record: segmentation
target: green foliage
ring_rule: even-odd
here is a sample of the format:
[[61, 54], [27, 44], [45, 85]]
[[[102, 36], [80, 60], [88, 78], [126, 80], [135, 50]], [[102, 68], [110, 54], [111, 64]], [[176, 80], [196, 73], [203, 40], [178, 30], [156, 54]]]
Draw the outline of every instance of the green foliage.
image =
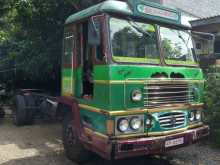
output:
[[172, 46], [172, 44], [171, 40], [170, 40], [166, 38], [165, 37], [162, 41], [162, 45], [164, 50], [165, 56], [169, 59], [173, 59], [173, 57], [177, 56], [175, 57], [179, 57], [181, 54], [181, 46], [180, 46], [177, 44], [174, 45], [176, 46]]
[[218, 69], [213, 71], [213, 69], [210, 69], [206, 77], [207, 78], [206, 82], [205, 95], [206, 105], [205, 118], [206, 122], [210, 125], [211, 129], [211, 139], [215, 146], [220, 147], [220, 98], [220, 70]]
[[67, 17], [75, 12], [95, 3], [99, 3], [99, 0], [41, 0], [0, 0], [0, 74], [1, 72], [0, 83], [5, 82], [9, 84], [14, 83], [16, 88], [22, 87], [25, 88], [41, 88], [41, 86], [46, 88], [51, 87], [53, 91], [55, 87], [59, 87], [60, 77], [60, 62], [62, 50], [62, 43], [64, 23]]
[[214, 147], [216, 147], [220, 148], [220, 129], [216, 129], [212, 130], [212, 141], [214, 145]]

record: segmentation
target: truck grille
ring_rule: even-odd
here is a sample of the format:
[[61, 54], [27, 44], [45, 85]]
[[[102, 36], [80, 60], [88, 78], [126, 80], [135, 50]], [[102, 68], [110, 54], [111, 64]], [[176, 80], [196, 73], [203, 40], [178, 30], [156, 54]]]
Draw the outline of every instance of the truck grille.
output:
[[162, 128], [167, 128], [165, 129], [179, 127], [184, 126], [185, 120], [185, 114], [182, 112], [172, 112], [168, 113], [161, 115], [158, 117], [161, 129]]
[[164, 106], [171, 106], [174, 104], [187, 104], [192, 102], [194, 98], [193, 93], [189, 91], [189, 86], [187, 83], [183, 82], [182, 83], [178, 82], [178, 83], [166, 81], [167, 82], [162, 81], [160, 82], [150, 82], [145, 85], [144, 90], [144, 106], [148, 108], [156, 108]]

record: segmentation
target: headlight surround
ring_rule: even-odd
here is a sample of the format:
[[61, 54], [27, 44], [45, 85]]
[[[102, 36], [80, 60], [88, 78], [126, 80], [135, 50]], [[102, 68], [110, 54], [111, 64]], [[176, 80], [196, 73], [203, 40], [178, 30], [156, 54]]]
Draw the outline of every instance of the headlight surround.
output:
[[116, 117], [115, 122], [115, 133], [116, 135], [120, 135], [136, 133], [144, 133], [144, 115], [132, 115], [128, 116], [120, 116]]
[[142, 91], [137, 89], [136, 89], [132, 91], [131, 94], [131, 100], [135, 102], [141, 101], [142, 99]]
[[141, 118], [137, 117], [133, 117], [132, 119], [131, 117], [130, 124], [131, 129], [135, 130], [139, 130], [143, 124], [143, 120], [142, 122]]
[[127, 131], [129, 127], [129, 123], [128, 119], [124, 118], [120, 118], [122, 119], [118, 120], [118, 122], [117, 126], [119, 131], [122, 132], [126, 132]]
[[201, 121], [202, 117], [202, 113], [201, 110], [193, 110], [189, 112], [189, 120], [192, 124], [192, 122], [197, 122]]

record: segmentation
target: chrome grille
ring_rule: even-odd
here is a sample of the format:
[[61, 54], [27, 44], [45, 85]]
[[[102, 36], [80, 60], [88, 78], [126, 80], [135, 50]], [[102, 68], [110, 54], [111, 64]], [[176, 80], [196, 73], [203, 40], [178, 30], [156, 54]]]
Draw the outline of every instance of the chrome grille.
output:
[[184, 126], [185, 120], [185, 114], [182, 112], [171, 112], [169, 113], [168, 113], [161, 115], [158, 117], [160, 125], [160, 127], [165, 128], [173, 128], [177, 127]]
[[174, 81], [168, 82], [169, 81], [166, 82], [162, 81], [160, 82], [150, 82], [145, 84], [144, 91], [144, 106], [150, 108], [157, 108], [163, 106], [177, 104], [187, 104], [192, 102], [194, 98], [193, 94], [189, 89], [189, 85], [185, 82], [179, 83], [181, 82], [172, 82]]

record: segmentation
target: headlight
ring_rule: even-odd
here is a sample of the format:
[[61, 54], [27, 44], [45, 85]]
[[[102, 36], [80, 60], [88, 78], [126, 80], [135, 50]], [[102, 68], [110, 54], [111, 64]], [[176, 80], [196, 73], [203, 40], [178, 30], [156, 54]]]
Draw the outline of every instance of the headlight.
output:
[[142, 99], [142, 92], [139, 90], [133, 90], [131, 94], [131, 97], [132, 101], [137, 102], [137, 101], [141, 101]]
[[199, 121], [201, 120], [201, 111], [197, 111], [196, 114], [196, 120]]
[[191, 123], [192, 122], [195, 120], [195, 112], [193, 111], [191, 111], [189, 115], [189, 119]]
[[127, 119], [125, 118], [121, 118], [123, 119], [118, 120], [118, 130], [121, 132], [126, 132], [127, 131], [129, 127], [129, 123]]
[[141, 119], [137, 117], [133, 117], [130, 121], [130, 126], [133, 130], [137, 130], [141, 128], [142, 124], [142, 120]]

